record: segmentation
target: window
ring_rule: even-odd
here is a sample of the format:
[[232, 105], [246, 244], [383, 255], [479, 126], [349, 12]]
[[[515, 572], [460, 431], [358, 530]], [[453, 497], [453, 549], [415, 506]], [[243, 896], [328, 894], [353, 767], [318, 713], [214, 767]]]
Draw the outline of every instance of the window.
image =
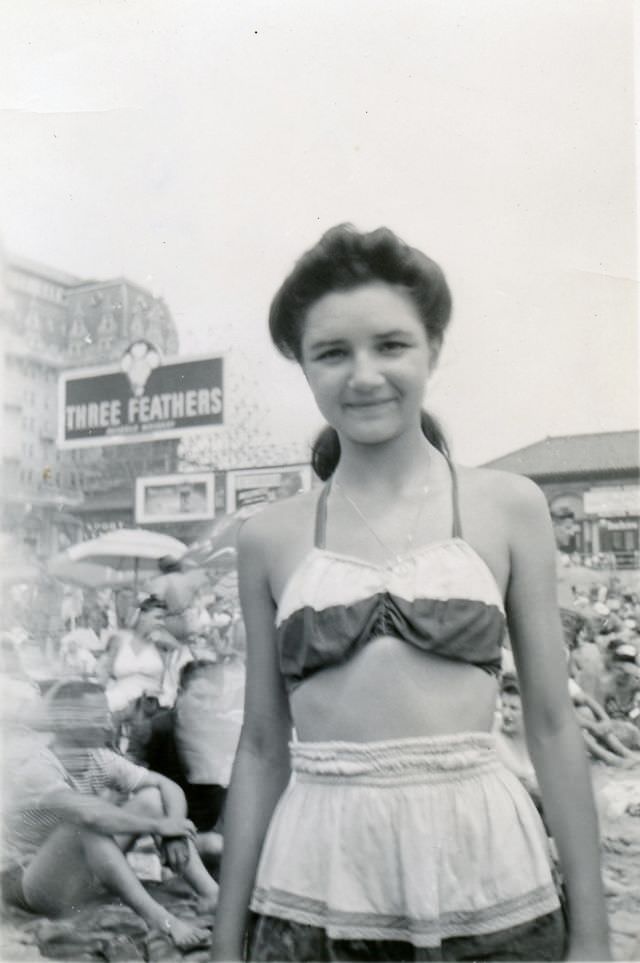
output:
[[612, 547], [614, 551], [619, 551], [623, 550], [624, 544], [623, 537], [623, 533], [619, 531], [614, 531], [612, 534]]

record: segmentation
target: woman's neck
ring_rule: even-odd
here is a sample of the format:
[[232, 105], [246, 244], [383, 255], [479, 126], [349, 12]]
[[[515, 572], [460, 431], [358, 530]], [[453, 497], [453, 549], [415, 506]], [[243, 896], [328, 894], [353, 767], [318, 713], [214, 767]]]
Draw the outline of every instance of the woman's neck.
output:
[[419, 486], [423, 486], [430, 477], [434, 462], [440, 458], [439, 453], [420, 432], [397, 437], [386, 443], [374, 444], [361, 444], [340, 438], [341, 450], [340, 461], [334, 476], [335, 481], [347, 489], [357, 489], [383, 493], [388, 491], [395, 495], [410, 491]]

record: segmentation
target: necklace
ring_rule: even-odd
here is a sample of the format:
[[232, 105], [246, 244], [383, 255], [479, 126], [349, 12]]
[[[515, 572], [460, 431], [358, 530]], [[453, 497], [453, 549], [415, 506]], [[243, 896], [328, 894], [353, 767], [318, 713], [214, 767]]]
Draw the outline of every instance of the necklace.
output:
[[405, 538], [404, 544], [400, 552], [392, 548], [382, 539], [353, 498], [345, 490], [339, 482], [333, 482], [335, 487], [358, 516], [383, 550], [386, 556], [390, 557], [386, 565], [387, 569], [395, 568], [402, 572], [408, 569], [409, 561], [407, 556], [412, 547], [416, 532], [424, 507], [426, 496], [430, 489], [428, 485], [422, 486], [420, 490], [425, 497], [420, 499], [417, 511], [412, 524]]

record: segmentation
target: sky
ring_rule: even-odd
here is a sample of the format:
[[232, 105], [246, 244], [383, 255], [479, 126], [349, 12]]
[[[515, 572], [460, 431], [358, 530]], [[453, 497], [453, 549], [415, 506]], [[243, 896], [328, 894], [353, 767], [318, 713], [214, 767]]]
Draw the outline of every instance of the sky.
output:
[[261, 413], [275, 436], [307, 441], [322, 422], [299, 370], [274, 354], [265, 323], [271, 297], [300, 254], [334, 223], [349, 221], [366, 230], [384, 224], [442, 264], [454, 295], [454, 318], [426, 403], [444, 422], [456, 459], [475, 465], [550, 435], [630, 429], [638, 426], [638, 362], [633, 5], [623, 0], [147, 0], [0, 0], [0, 238], [7, 251], [85, 278], [129, 277], [165, 299], [177, 325], [183, 354], [235, 351], [248, 363]]

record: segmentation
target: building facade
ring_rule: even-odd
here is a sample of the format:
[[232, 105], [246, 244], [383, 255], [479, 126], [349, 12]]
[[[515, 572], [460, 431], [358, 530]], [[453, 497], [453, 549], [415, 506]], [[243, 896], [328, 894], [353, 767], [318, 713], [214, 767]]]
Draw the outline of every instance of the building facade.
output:
[[[133, 521], [131, 494], [138, 474], [169, 472], [177, 468], [177, 440], [165, 440], [129, 445], [124, 459], [120, 450], [108, 447], [69, 451], [57, 450], [58, 380], [60, 370], [108, 363], [118, 360], [131, 342], [142, 337], [154, 343], [166, 357], [178, 353], [178, 334], [166, 304], [146, 289], [123, 278], [101, 281], [86, 280], [0, 251], [0, 353], [2, 460], [0, 465], [1, 529], [29, 546], [36, 558], [45, 558], [72, 542], [110, 527]], [[122, 512], [123, 498], [129, 510]]]
[[588, 559], [602, 555], [613, 556], [618, 567], [639, 567], [640, 537], [640, 434], [636, 431], [617, 432], [550, 437], [487, 463], [487, 467], [523, 474], [535, 481], [544, 491], [556, 528], [559, 546], [564, 552], [576, 553]]

